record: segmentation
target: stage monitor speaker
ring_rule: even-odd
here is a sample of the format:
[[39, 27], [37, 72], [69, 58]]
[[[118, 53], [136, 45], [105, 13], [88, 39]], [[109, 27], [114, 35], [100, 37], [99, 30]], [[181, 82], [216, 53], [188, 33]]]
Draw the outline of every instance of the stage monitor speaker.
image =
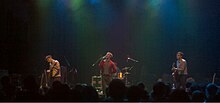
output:
[[102, 80], [101, 76], [92, 76], [92, 86], [95, 88], [99, 95], [103, 95], [102, 84]]

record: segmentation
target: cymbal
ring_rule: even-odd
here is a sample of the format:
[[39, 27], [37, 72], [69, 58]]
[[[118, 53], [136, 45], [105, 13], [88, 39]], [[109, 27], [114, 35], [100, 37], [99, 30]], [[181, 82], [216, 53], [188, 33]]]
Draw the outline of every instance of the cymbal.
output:
[[130, 74], [132, 74], [128, 72], [123, 73], [127, 75]]
[[127, 70], [131, 68], [129, 67], [126, 67], [122, 68], [122, 70]]

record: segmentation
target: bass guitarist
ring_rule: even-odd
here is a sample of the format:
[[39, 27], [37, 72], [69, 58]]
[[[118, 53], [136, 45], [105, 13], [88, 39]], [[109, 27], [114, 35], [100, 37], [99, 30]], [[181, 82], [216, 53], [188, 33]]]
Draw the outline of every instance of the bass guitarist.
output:
[[177, 59], [176, 63], [176, 67], [174, 66], [175, 64], [174, 62], [172, 69], [173, 71], [172, 75], [173, 75], [177, 90], [178, 89], [185, 89], [187, 74], [188, 76], [187, 63], [185, 59], [183, 59], [183, 55], [185, 55], [181, 52], [177, 52], [176, 57]]

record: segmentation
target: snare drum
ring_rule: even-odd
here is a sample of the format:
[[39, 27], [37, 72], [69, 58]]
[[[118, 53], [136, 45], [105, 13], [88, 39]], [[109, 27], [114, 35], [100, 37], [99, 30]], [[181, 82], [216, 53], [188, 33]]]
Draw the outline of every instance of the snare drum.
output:
[[118, 74], [118, 79], [124, 79], [123, 74], [124, 73], [120, 72]]

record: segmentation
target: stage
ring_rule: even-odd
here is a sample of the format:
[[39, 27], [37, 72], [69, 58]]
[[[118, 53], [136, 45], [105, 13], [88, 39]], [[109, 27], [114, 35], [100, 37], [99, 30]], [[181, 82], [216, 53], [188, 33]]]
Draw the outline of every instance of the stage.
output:
[[[22, 80], [29, 75], [33, 75], [37, 80], [40, 85], [42, 76], [49, 67], [49, 63], [44, 59], [48, 55], [52, 55], [54, 59], [59, 61], [60, 65], [65, 68], [65, 82], [74, 87], [77, 83], [92, 85], [92, 76], [100, 76], [100, 72], [99, 61], [95, 62], [104, 56], [106, 52], [110, 52], [114, 55], [111, 59], [115, 63], [118, 70], [133, 67], [127, 71], [122, 73], [127, 73], [130, 85], [135, 85], [141, 82], [145, 84], [150, 92], [154, 83], [161, 79], [163, 82], [172, 84], [172, 65], [176, 60], [176, 53], [180, 51], [184, 53], [184, 58], [187, 62], [188, 72], [188, 77], [192, 78], [197, 82], [206, 84], [213, 81], [213, 76], [215, 73], [215, 83], [218, 84], [220, 83], [220, 31], [220, 17], [219, 0], [210, 1], [206, 0], [1, 0], [0, 3], [0, 22], [1, 28], [0, 32], [1, 36], [0, 47], [0, 75], [8, 75]], [[118, 76], [121, 74], [115, 74]]]

